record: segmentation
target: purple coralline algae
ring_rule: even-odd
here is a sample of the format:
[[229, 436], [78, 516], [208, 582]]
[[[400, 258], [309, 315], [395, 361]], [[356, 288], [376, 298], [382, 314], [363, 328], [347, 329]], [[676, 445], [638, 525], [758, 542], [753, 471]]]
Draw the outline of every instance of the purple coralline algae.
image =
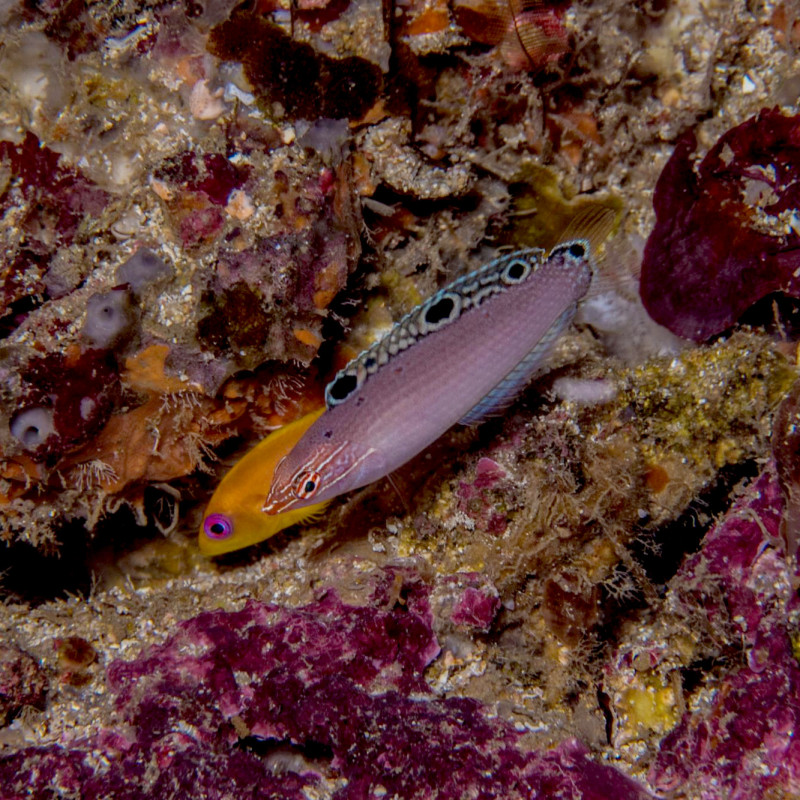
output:
[[800, 259], [800, 241], [795, 212], [800, 200], [800, 117], [788, 117], [776, 110], [767, 109], [724, 134], [697, 166], [692, 162], [697, 143], [693, 131], [680, 138], [656, 185], [654, 199], [656, 225], [647, 242], [642, 265], [640, 291], [643, 302], [653, 319], [680, 336], [701, 342], [731, 326], [754, 303], [770, 293], [780, 291], [800, 297], [800, 281], [796, 275]]
[[507, 524], [507, 515], [497, 508], [503, 504], [497, 500], [498, 490], [502, 488], [508, 477], [506, 470], [492, 458], [482, 457], [476, 464], [474, 481], [469, 482], [461, 481], [457, 491], [459, 510], [468, 515], [483, 530], [499, 535], [505, 531]]
[[454, 624], [473, 627], [479, 630], [487, 631], [500, 608], [501, 604], [497, 589], [478, 575], [470, 574], [475, 585], [467, 585], [453, 608], [451, 619]]
[[459, 629], [485, 632], [489, 630], [502, 605], [497, 588], [485, 575], [477, 572], [463, 572], [441, 578], [438, 582], [432, 598], [432, 603], [435, 620], [448, 621]]
[[776, 412], [773, 424], [772, 449], [777, 467], [778, 478], [783, 492], [785, 507], [781, 528], [782, 538], [788, 558], [796, 559], [800, 542], [800, 381], [796, 381], [786, 395]]
[[576, 740], [568, 740], [549, 752], [526, 752], [520, 732], [474, 699], [433, 697], [423, 674], [440, 649], [432, 630], [429, 587], [411, 571], [388, 569], [380, 573], [369, 607], [348, 606], [330, 589], [309, 605], [295, 609], [251, 601], [240, 612], [211, 611], [181, 624], [176, 635], [130, 662], [113, 662], [107, 679], [120, 717], [118, 728], [102, 730], [89, 742], [25, 749], [0, 757], [0, 782], [7, 798], [67, 796], [133, 798], [181, 796], [287, 798], [305, 797], [304, 788], [316, 786], [336, 798], [394, 797], [411, 798], [569, 798], [638, 800], [649, 796], [640, 786], [610, 767], [596, 764]]
[[672, 586], [684, 604], [701, 607], [710, 621], [729, 618], [744, 648], [743, 660], [717, 680], [707, 703], [685, 714], [677, 727], [664, 738], [649, 777], [654, 788], [681, 797], [735, 800], [771, 796], [795, 796], [800, 789], [800, 669], [797, 658], [795, 567], [786, 560], [779, 535], [783, 502], [775, 467], [772, 463], [707, 536], [700, 552], [684, 564]]
[[24, 298], [43, 294], [45, 290], [44, 275], [47, 271], [56, 245], [66, 246], [76, 240], [81, 225], [87, 217], [100, 215], [108, 200], [108, 195], [77, 170], [61, 166], [59, 154], [40, 143], [35, 135], [28, 132], [19, 144], [0, 140], [0, 165], [6, 169], [9, 178], [0, 188], [0, 216], [5, 217], [13, 210], [18, 217], [17, 226], [26, 235], [14, 237], [8, 225], [2, 232], [3, 253], [0, 259], [0, 317], [15, 309], [13, 305]]
[[26, 706], [44, 709], [48, 682], [45, 672], [34, 658], [23, 650], [11, 644], [3, 643], [0, 646], [0, 727], [5, 725]]

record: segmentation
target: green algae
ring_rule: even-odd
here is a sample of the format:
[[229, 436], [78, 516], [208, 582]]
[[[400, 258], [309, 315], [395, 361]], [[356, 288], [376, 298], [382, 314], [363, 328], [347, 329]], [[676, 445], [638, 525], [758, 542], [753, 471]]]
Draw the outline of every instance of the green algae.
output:
[[656, 359], [624, 372], [621, 400], [633, 409], [646, 454], [655, 461], [668, 453], [676, 454], [699, 468], [711, 470], [760, 454], [771, 431], [772, 413], [797, 377], [797, 370], [779, 350], [775, 343], [764, 334], [742, 332], [712, 344], [685, 351], [675, 359]]
[[571, 235], [583, 235], [582, 225], [574, 229], [575, 224], [599, 212], [607, 211], [614, 221], [613, 227], [618, 225], [625, 207], [622, 199], [614, 195], [601, 197], [580, 195], [549, 167], [527, 163], [511, 188], [513, 207], [508, 228], [504, 234], [503, 241], [517, 248], [535, 246], [549, 249], [561, 241], [566, 230]]

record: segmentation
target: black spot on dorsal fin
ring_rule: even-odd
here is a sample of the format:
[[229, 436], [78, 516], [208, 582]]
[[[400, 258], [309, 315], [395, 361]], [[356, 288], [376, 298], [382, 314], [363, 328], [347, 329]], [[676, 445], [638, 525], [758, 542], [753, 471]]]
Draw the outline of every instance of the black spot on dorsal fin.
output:
[[544, 262], [545, 252], [538, 248], [529, 248], [507, 254], [452, 282], [408, 313], [382, 338], [350, 362], [326, 387], [325, 397], [328, 408], [349, 400], [372, 375], [391, 364], [394, 358], [423, 338], [453, 323], [467, 310], [478, 307], [495, 295], [513, 288], [515, 284], [523, 283]]
[[341, 373], [327, 386], [326, 393], [331, 401], [340, 402], [346, 399], [357, 388], [358, 384], [356, 376], [348, 373]]
[[454, 302], [452, 298], [445, 296], [440, 299], [429, 307], [425, 313], [425, 321], [429, 324], [436, 324], [450, 318], [454, 308]]

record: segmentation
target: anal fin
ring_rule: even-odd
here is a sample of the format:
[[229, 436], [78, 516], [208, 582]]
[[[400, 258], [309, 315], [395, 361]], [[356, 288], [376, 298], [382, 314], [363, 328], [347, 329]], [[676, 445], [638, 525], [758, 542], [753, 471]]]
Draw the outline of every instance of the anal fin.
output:
[[519, 363], [516, 367], [512, 370], [463, 417], [458, 421], [463, 425], [473, 425], [490, 416], [497, 415], [511, 405], [528, 384], [534, 375], [541, 370], [542, 364], [554, 344], [573, 318], [577, 307], [573, 304], [556, 319], [545, 334]]

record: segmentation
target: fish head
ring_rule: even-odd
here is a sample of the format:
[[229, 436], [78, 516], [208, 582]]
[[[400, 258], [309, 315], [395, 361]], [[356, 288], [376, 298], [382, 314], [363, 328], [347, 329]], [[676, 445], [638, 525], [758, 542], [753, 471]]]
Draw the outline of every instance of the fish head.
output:
[[315, 503], [324, 502], [344, 493], [360, 487], [373, 480], [367, 477], [378, 465], [379, 457], [374, 449], [361, 447], [348, 440], [337, 442], [324, 439], [324, 435], [320, 436], [311, 435], [304, 440], [277, 465], [270, 489], [263, 507], [263, 512], [268, 515], [281, 514], [301, 509]]
[[288, 513], [268, 516], [262, 512], [264, 497], [272, 481], [275, 468], [324, 410], [319, 409], [269, 435], [237, 462], [220, 483], [209, 502], [199, 531], [198, 542], [201, 552], [209, 556], [216, 556], [255, 544], [269, 538], [289, 526], [306, 522], [320, 514], [325, 507], [324, 503], [312, 504]]
[[274, 516], [267, 516], [260, 510], [263, 503], [263, 492], [252, 496], [246, 506], [230, 508], [223, 510], [207, 510], [200, 529], [199, 538], [199, 546], [202, 553], [208, 556], [217, 556], [260, 543], [292, 525], [310, 522], [317, 518], [323, 513], [326, 503], [315, 504]]

